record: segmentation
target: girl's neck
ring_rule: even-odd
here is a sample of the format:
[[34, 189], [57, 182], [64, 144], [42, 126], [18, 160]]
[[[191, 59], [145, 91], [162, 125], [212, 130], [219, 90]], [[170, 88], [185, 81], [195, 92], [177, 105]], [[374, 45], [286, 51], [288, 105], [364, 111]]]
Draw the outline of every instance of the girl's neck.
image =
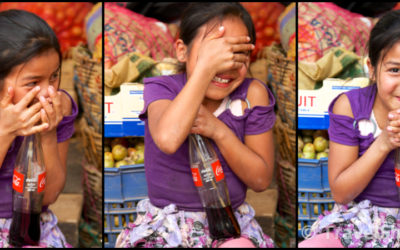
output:
[[205, 108], [212, 113], [216, 110], [217, 110], [220, 105], [221, 104], [223, 100], [212, 100], [205, 97], [202, 103]]

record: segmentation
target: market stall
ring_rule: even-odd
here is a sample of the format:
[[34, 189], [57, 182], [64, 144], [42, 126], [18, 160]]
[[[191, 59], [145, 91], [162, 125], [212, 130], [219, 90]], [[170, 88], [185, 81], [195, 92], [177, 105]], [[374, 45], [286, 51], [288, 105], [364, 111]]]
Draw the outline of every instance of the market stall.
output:
[[329, 124], [328, 107], [332, 100], [341, 93], [354, 89], [362, 88], [369, 84], [369, 74], [366, 59], [368, 52], [367, 46], [370, 32], [380, 16], [394, 7], [396, 3], [386, 3], [378, 6], [374, 3], [302, 3], [298, 4], [298, 129], [298, 164], [298, 237], [303, 238], [308, 236], [311, 225], [325, 211], [333, 210], [334, 201], [330, 192], [328, 177], [328, 169], [329, 137], [327, 131]]
[[[174, 42], [177, 36], [180, 13], [187, 3], [129, 3], [125, 4], [105, 3], [105, 53], [104, 57], [105, 63], [104, 132], [105, 139], [104, 184], [104, 225], [105, 247], [113, 247], [119, 233], [136, 218], [135, 209], [137, 202], [147, 196], [147, 186], [144, 173], [143, 156], [143, 147], [144, 125], [137, 117], [143, 108], [143, 78], [152, 76], [176, 74], [177, 70], [177, 62], [175, 55]], [[295, 205], [295, 174], [294, 167], [295, 153], [290, 143], [295, 143], [294, 91], [296, 78], [294, 69], [295, 47], [295, 4], [267, 3], [242, 3], [250, 14], [255, 25], [257, 41], [251, 57], [250, 75], [268, 84], [278, 99], [276, 115], [280, 117], [280, 132], [285, 134], [287, 141], [277, 142], [285, 148], [276, 152], [282, 160], [290, 161], [289, 172], [292, 176], [289, 181], [281, 177], [279, 183], [279, 193], [286, 191]], [[268, 228], [272, 233], [278, 245], [288, 246], [294, 244], [294, 220], [285, 218], [294, 214], [294, 210], [287, 213], [278, 208], [279, 215], [273, 216]], [[287, 199], [279, 198], [279, 202], [287, 203]]]

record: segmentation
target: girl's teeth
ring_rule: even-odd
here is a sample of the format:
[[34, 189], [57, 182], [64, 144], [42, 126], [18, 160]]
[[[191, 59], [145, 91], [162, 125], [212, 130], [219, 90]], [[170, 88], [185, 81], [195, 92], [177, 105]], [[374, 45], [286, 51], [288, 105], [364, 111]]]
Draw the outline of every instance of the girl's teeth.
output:
[[223, 79], [216, 76], [213, 78], [214, 81], [222, 83], [227, 83], [230, 81], [227, 79]]

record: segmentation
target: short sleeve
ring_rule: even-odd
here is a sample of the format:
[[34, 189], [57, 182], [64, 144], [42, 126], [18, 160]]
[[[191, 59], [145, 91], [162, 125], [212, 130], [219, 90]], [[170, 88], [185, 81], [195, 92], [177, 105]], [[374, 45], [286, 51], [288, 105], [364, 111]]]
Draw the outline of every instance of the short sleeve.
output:
[[354, 119], [350, 117], [342, 115], [335, 114], [332, 112], [334, 104], [340, 95], [334, 99], [331, 103], [329, 107], [329, 125], [328, 132], [330, 140], [341, 144], [352, 146], [359, 145], [359, 141], [358, 136], [354, 127], [353, 128]]
[[245, 129], [245, 135], [253, 135], [263, 133], [272, 129], [274, 125], [276, 120], [276, 116], [274, 111], [275, 99], [271, 91], [267, 88], [269, 99], [269, 106], [256, 106], [251, 109], [246, 120]]
[[76, 103], [70, 95], [64, 90], [60, 89], [60, 91], [64, 92], [70, 98], [72, 107], [71, 115], [67, 116], [65, 116], [61, 122], [59, 124], [57, 128], [57, 140], [59, 143], [67, 140], [70, 139], [75, 131], [74, 126], [74, 122], [78, 114], [78, 108]]
[[148, 105], [155, 101], [163, 99], [173, 100], [181, 90], [183, 83], [182, 83], [184, 76], [182, 75], [174, 75], [172, 76], [163, 76], [147, 78], [144, 79], [144, 91], [143, 93], [144, 107], [139, 116], [140, 119], [143, 120], [147, 117], [147, 111]]

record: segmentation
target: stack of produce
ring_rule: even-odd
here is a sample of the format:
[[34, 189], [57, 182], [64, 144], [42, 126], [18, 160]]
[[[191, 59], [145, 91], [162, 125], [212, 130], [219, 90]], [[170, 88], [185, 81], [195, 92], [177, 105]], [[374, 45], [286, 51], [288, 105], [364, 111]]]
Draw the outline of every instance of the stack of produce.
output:
[[0, 4], [0, 11], [11, 9], [22, 9], [34, 13], [44, 19], [55, 32], [60, 43], [62, 52], [64, 53], [68, 51], [68, 49], [77, 45], [80, 43], [86, 43], [86, 38], [84, 28], [84, 24], [85, 18], [94, 5], [89, 2], [35, 2], [37, 3], [29, 2], [4, 2]]
[[104, 168], [118, 168], [125, 165], [144, 164], [144, 144], [143, 137], [129, 138], [123, 137], [125, 138], [116, 138], [112, 139], [108, 137], [105, 142], [104, 153]]
[[324, 157], [328, 157], [329, 149], [329, 139], [326, 130], [302, 130], [298, 136], [298, 157], [306, 159], [320, 159]]

